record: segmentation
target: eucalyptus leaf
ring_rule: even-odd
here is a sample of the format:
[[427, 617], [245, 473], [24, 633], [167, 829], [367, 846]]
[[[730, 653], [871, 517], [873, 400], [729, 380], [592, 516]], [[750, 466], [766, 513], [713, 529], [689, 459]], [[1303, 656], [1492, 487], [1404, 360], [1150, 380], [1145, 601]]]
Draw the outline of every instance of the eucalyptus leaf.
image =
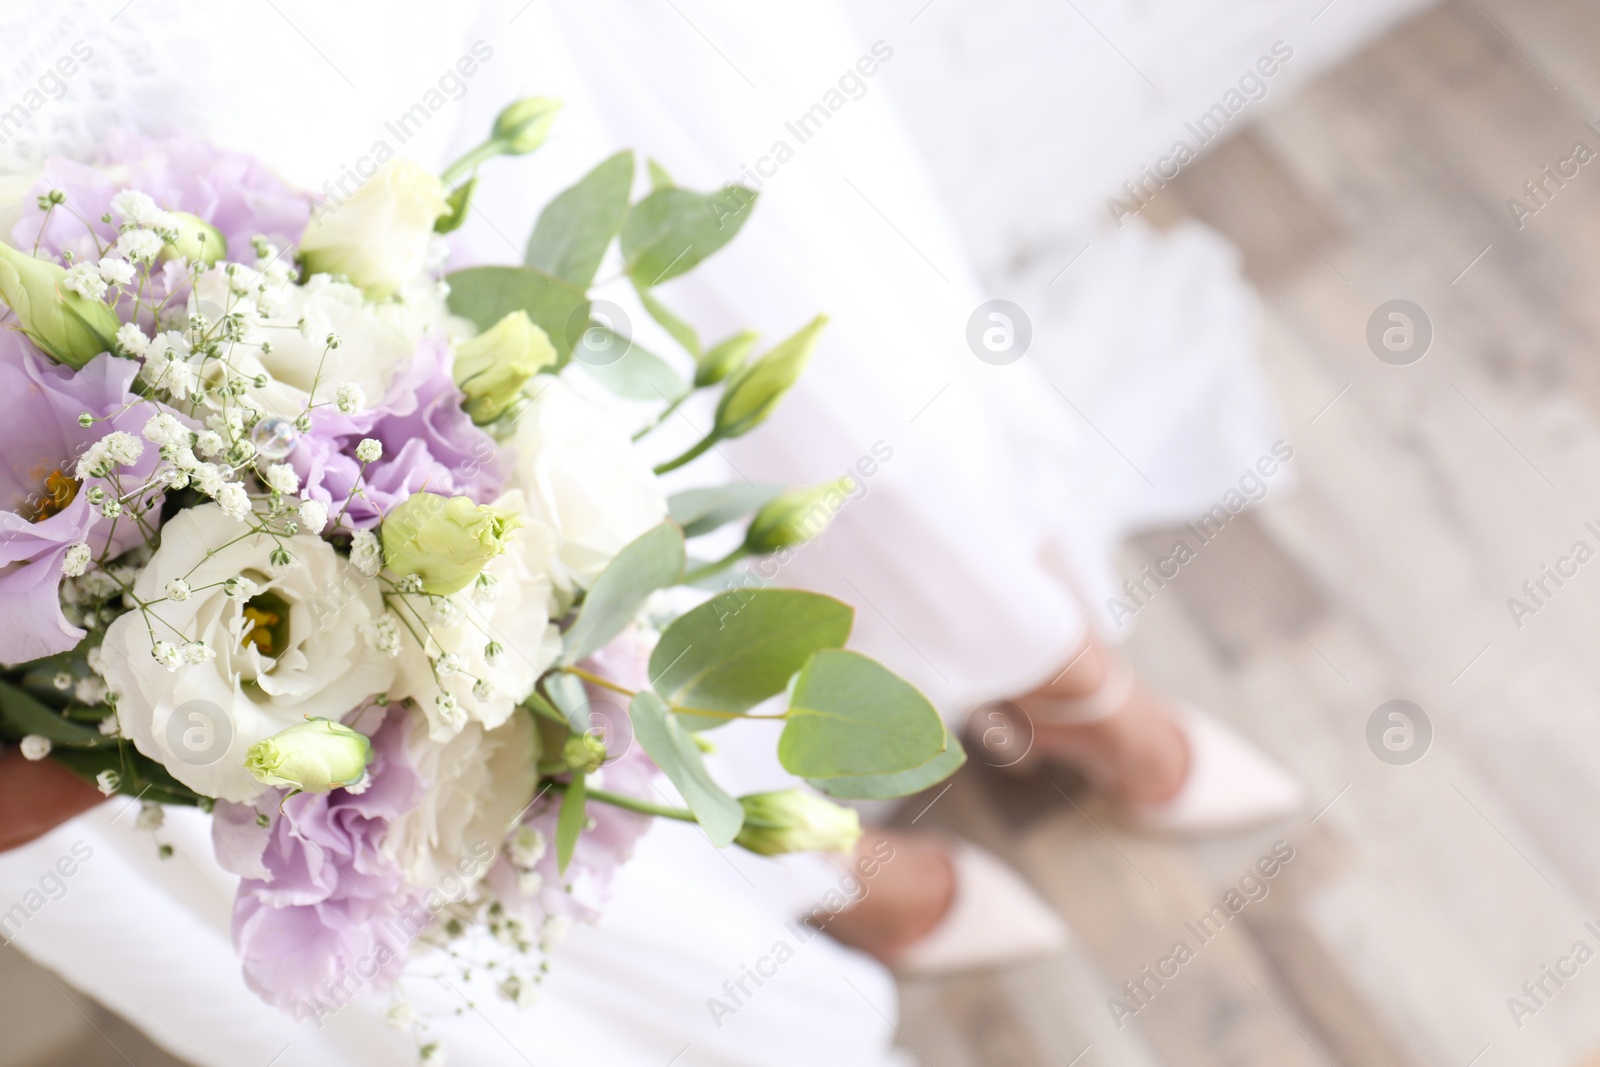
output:
[[715, 596], [676, 619], [663, 633], [650, 658], [649, 673], [653, 687], [675, 705], [692, 711], [681, 716], [689, 729], [706, 729], [728, 721], [718, 716], [693, 716], [692, 709], [739, 714], [784, 690], [790, 679], [818, 649], [840, 649], [848, 638], [854, 620], [854, 609], [839, 600], [817, 593], [784, 589], [740, 589]]
[[592, 329], [608, 335], [611, 344], [624, 346], [623, 355], [612, 362], [602, 364], [582, 357], [574, 361], [617, 396], [632, 400], [673, 401], [689, 390], [689, 383], [664, 360], [645, 349], [636, 342], [620, 337], [604, 327], [594, 325]]
[[629, 276], [640, 288], [649, 288], [686, 273], [729, 242], [747, 220], [758, 195], [751, 189], [734, 185], [707, 195], [673, 187], [658, 188], [632, 207], [621, 231], [621, 249]]
[[756, 485], [745, 483], [685, 490], [671, 496], [667, 501], [670, 516], [682, 526], [686, 538], [698, 537], [753, 512], [783, 491], [783, 487], [774, 485]]
[[114, 744], [114, 740], [99, 733], [98, 728], [71, 721], [46, 705], [33, 695], [7, 682], [0, 681], [0, 724], [4, 725], [6, 733], [13, 738], [34, 734], [47, 738], [54, 744], [83, 748], [97, 748]]
[[646, 310], [656, 322], [662, 326], [673, 339], [698, 361], [702, 356], [700, 340], [696, 331], [685, 321], [679, 317], [646, 289], [641, 287], [636, 290]]
[[561, 808], [557, 818], [556, 835], [556, 855], [559, 873], [564, 874], [572, 858], [578, 839], [586, 824], [586, 774], [581, 771], [574, 771], [565, 789]]
[[910, 770], [887, 774], [808, 779], [808, 783], [821, 792], [840, 799], [889, 799], [907, 796], [920, 792], [946, 779], [965, 763], [966, 755], [959, 741], [952, 735], [947, 735], [946, 748], [926, 763]]
[[779, 761], [788, 772], [807, 779], [886, 775], [916, 769], [946, 750], [947, 731], [935, 708], [916, 688], [870, 658], [851, 651], [825, 650], [817, 652], [800, 671], [790, 692], [788, 719], [778, 745]]
[[646, 752], [678, 790], [714, 845], [724, 847], [732, 843], [743, 824], [744, 811], [740, 803], [714, 781], [705, 767], [702, 753], [693, 736], [679, 723], [659, 696], [648, 690], [636, 694], [630, 705], [630, 715], [636, 737]]
[[624, 150], [601, 162], [575, 184], [552, 199], [542, 211], [526, 246], [525, 263], [586, 290], [591, 285], [609, 244], [618, 233], [627, 214], [634, 169], [632, 152]]
[[647, 160], [647, 167], [652, 189], [653, 190], [672, 187], [675, 183], [664, 167], [652, 158]]
[[581, 734], [589, 728], [588, 701], [587, 692], [582, 683], [576, 676], [558, 671], [547, 675], [543, 682], [544, 690], [556, 708], [562, 715], [572, 732]]
[[587, 657], [615, 637], [634, 617], [652, 592], [677, 583], [682, 577], [685, 560], [683, 532], [675, 523], [667, 521], [648, 530], [621, 550], [594, 581], [586, 595], [576, 620], [566, 632], [563, 663], [573, 664]]
[[483, 332], [489, 329], [510, 313], [521, 309], [544, 331], [564, 362], [572, 356], [572, 337], [583, 332], [571, 329], [573, 322], [587, 322], [590, 302], [581, 288], [559, 277], [526, 267], [484, 266], [463, 269], [446, 276], [450, 289], [448, 304], [452, 312], [470, 320]]

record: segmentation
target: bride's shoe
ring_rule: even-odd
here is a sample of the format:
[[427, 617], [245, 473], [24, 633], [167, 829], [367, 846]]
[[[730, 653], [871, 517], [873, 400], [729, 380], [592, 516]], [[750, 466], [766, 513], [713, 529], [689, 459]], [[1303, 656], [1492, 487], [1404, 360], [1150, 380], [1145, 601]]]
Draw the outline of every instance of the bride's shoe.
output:
[[955, 874], [955, 895], [947, 911], [934, 928], [895, 955], [888, 963], [898, 975], [933, 977], [1022, 962], [1055, 952], [1067, 942], [1068, 931], [1063, 921], [1014, 870], [987, 851], [964, 841], [955, 841], [949, 858]]
[[[1300, 782], [1248, 740], [1206, 712], [1182, 702], [1173, 721], [1187, 748], [1187, 766], [1182, 784], [1172, 796], [1155, 804], [1120, 804], [1121, 815], [1136, 828], [1146, 832], [1180, 836], [1202, 836], [1237, 832], [1270, 823], [1302, 809], [1307, 793]], [[1047, 757], [1038, 742], [1037, 727], [1079, 726], [1102, 722], [1123, 711], [1137, 684], [1132, 670], [1120, 657], [1110, 658], [1108, 677], [1092, 692], [1081, 697], [1069, 698], [1033, 694], [990, 712], [991, 725], [979, 742], [1001, 767], [1017, 769], [1032, 767]]]

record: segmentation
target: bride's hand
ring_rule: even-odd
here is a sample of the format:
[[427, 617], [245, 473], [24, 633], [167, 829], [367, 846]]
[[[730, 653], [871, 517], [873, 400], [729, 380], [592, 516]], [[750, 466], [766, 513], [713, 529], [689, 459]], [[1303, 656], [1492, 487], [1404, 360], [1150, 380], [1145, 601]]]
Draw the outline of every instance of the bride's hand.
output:
[[0, 751], [0, 853], [24, 845], [105, 799], [94, 786], [53, 760], [28, 761], [13, 746]]

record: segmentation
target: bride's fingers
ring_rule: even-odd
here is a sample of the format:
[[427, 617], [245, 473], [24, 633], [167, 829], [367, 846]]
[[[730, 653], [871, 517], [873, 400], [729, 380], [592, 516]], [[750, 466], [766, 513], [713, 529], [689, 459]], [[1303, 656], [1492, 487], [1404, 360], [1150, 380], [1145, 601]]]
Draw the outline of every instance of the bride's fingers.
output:
[[105, 799], [96, 788], [53, 760], [28, 761], [14, 747], [0, 751], [0, 852], [15, 848], [31, 841]]

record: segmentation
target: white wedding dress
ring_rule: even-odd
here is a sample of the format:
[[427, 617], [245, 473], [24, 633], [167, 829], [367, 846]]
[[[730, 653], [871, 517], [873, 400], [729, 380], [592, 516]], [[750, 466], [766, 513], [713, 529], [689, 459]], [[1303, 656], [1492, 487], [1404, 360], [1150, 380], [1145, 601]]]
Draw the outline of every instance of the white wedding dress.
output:
[[[1081, 640], [1086, 622], [1068, 579], [1099, 600], [1110, 587], [1109, 549], [1131, 524], [1178, 513], [1214, 498], [1271, 443], [1272, 421], [1249, 359], [1252, 316], [1227, 249], [1199, 230], [1166, 237], [1132, 229], [1088, 278], [1034, 303], [1035, 353], [1004, 368], [978, 361], [963, 340], [980, 293], [880, 84], [869, 84], [781, 166], [739, 241], [660, 295], [713, 339], [749, 325], [775, 341], [824, 309], [834, 319], [809, 373], [768, 426], [684, 474], [683, 485], [722, 477], [812, 483], [841, 475], [880, 442], [893, 451], [824, 539], [800, 552], [776, 580], [827, 589], [858, 605], [857, 645], [918, 682], [949, 714], [1042, 681]], [[437, 168], [480, 139], [505, 101], [528, 94], [563, 96], [566, 112], [539, 154], [487, 166], [472, 219], [454, 240], [460, 257], [514, 262], [539, 205], [608, 154], [627, 146], [660, 161], [682, 185], [705, 190], [738, 179], [869, 50], [833, 4], [594, 0], [454, 4], [116, 0], [101, 10], [27, 0], [0, 13], [0, 100], [18, 99], [77, 40], [94, 54], [16, 133], [0, 123], [0, 172], [27, 173], [49, 152], [90, 157], [106, 129], [183, 130], [259, 154], [299, 184], [320, 191], [380, 143]], [[830, 864], [809, 856], [774, 862], [712, 849], [692, 828], [664, 824], [646, 836], [601, 925], [569, 934], [536, 1007], [521, 1014], [498, 1002], [489, 987], [413, 990], [458, 1064], [816, 1065], [893, 1063], [894, 986], [882, 968], [824, 938], [811, 939], [734, 1016], [713, 1022], [706, 1003], [780, 940], [797, 940], [787, 920], [840, 880]], [[163, 862], [118, 801], [0, 859], [0, 902], [15, 901], [79, 839], [95, 850], [59, 900], [33, 916], [15, 944], [195, 1064], [394, 1064], [411, 1054], [407, 1039], [381, 1022], [382, 1001], [354, 1003], [318, 1029], [283, 1017], [245, 991], [227, 937], [233, 883], [211, 861], [203, 818], [188, 812], [168, 816], [175, 857]], [[756, 723], [720, 731], [721, 773], [737, 793], [786, 783]], [[635, 335], [655, 352], [671, 347], [620, 287], [604, 294], [630, 309]], [[1095, 426], [1113, 413], [1144, 428], [1109, 451]], [[494, 51], [469, 78], [450, 73], [478, 40]], [[430, 115], [401, 142], [392, 123], [421, 104]], [[662, 449], [694, 438], [687, 423], [665, 431]]]

